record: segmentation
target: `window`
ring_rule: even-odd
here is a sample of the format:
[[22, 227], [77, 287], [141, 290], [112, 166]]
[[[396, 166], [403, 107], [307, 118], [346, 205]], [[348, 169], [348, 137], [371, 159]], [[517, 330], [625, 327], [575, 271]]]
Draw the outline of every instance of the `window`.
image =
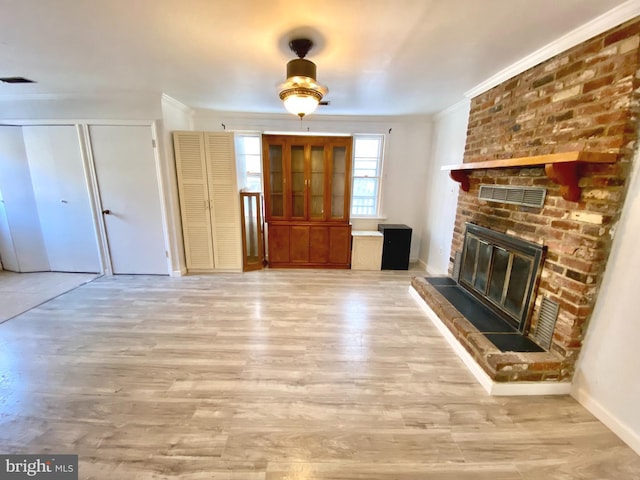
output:
[[380, 181], [382, 165], [383, 139], [383, 135], [354, 135], [353, 181], [351, 209], [351, 215], [355, 217], [378, 217], [380, 190]]
[[255, 133], [250, 134], [236, 134], [236, 141], [237, 159], [239, 182], [239, 188], [252, 192], [262, 192], [261, 167], [261, 138], [259, 134]]

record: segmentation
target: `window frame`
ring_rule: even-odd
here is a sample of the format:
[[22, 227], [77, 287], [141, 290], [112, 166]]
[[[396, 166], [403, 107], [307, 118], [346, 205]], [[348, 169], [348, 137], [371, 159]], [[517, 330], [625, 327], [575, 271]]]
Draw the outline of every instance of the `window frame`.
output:
[[[239, 187], [245, 191], [258, 192], [263, 193], [264, 185], [262, 175], [262, 133], [255, 131], [246, 131], [242, 132], [235, 132], [236, 154], [236, 164], [238, 168], [238, 177]], [[256, 138], [258, 142], [258, 153], [245, 153], [243, 138]], [[249, 172], [247, 166], [247, 157], [258, 157], [259, 173]], [[254, 181], [250, 183], [258, 182], [259, 190], [248, 189], [247, 185], [250, 184], [249, 179]]]
[[[383, 171], [385, 148], [385, 134], [353, 134], [353, 147], [352, 178], [351, 180], [352, 184], [350, 214], [350, 218], [365, 219], [369, 219], [380, 218], [382, 184]], [[356, 154], [356, 142], [359, 140], [370, 140], [373, 139], [378, 140], [378, 153], [376, 158], [377, 176], [372, 176], [368, 175], [360, 176], [356, 176], [356, 163], [357, 159]], [[362, 178], [373, 178], [377, 179], [377, 185], [375, 195], [375, 199], [374, 212], [370, 214], [354, 213], [354, 206], [356, 198], [371, 198], [371, 196], [364, 197], [355, 195], [356, 190], [355, 188], [356, 180]], [[375, 157], [361, 157], [364, 159], [371, 159]]]

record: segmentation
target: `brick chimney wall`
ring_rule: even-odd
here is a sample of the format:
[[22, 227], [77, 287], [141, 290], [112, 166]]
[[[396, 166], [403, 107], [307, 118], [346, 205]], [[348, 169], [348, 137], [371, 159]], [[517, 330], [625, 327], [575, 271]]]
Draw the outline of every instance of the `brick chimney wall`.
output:
[[[549, 246], [531, 320], [534, 328], [542, 296], [547, 296], [561, 304], [551, 349], [565, 358], [563, 377], [571, 376], [595, 301], [610, 249], [612, 230], [621, 212], [630, 165], [636, 146], [640, 97], [640, 18], [636, 18], [572, 48], [472, 99], [464, 159], [464, 163], [500, 159], [524, 157], [569, 151], [619, 152], [618, 163], [583, 165], [580, 183], [582, 194], [579, 202], [566, 201], [560, 196], [559, 187], [546, 177], [543, 168], [516, 168], [476, 170], [470, 176], [470, 190], [459, 194], [451, 257], [462, 248], [466, 221]], [[544, 208], [538, 209], [477, 200], [479, 184], [518, 185], [548, 188]]]

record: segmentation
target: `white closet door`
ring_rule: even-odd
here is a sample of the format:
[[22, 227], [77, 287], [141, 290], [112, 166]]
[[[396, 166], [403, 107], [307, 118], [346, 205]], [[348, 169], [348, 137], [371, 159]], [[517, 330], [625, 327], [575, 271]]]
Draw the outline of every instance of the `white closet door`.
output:
[[211, 202], [212, 231], [214, 246], [214, 262], [217, 270], [242, 270], [242, 249], [239, 192], [237, 186], [236, 163], [234, 151], [234, 139], [232, 133], [205, 133], [205, 151], [209, 184], [209, 195]]
[[41, 232], [39, 216], [37, 210], [22, 131], [21, 127], [0, 126], [0, 189], [2, 193], [4, 210], [11, 237], [3, 240], [5, 247], [11, 242], [13, 249], [12, 255], [16, 260], [19, 272], [49, 271], [49, 265], [46, 250]]
[[149, 126], [101, 126], [93, 125], [89, 127], [91, 148], [93, 155], [102, 207], [107, 214], [103, 214], [113, 274], [169, 274], [169, 268], [166, 256], [165, 242], [157, 171], [155, 163], [151, 130]]
[[214, 258], [209, 209], [210, 205], [208, 191], [203, 135], [199, 132], [181, 132], [174, 132], [173, 136], [181, 211], [181, 215], [187, 270], [210, 270], [214, 268]]
[[80, 147], [78, 132], [75, 126], [23, 126], [23, 132], [40, 223], [51, 270], [69, 272], [101, 272], [98, 245]]

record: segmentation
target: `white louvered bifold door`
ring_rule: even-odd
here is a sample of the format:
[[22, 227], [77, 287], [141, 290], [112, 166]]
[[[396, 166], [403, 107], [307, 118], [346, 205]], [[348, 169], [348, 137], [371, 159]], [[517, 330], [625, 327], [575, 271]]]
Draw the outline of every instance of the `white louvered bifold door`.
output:
[[202, 132], [194, 132], [178, 131], [173, 133], [181, 212], [187, 270], [210, 270], [214, 268], [213, 242], [211, 232], [210, 199], [208, 193], [208, 183], [204, 147], [204, 140]]
[[227, 270], [242, 270], [242, 252], [241, 225], [239, 201], [239, 193], [237, 187], [236, 165], [234, 149], [234, 138], [232, 133], [210, 133], [204, 132], [205, 150], [209, 183], [209, 192], [211, 203], [212, 232], [215, 246], [214, 253], [216, 269]]

